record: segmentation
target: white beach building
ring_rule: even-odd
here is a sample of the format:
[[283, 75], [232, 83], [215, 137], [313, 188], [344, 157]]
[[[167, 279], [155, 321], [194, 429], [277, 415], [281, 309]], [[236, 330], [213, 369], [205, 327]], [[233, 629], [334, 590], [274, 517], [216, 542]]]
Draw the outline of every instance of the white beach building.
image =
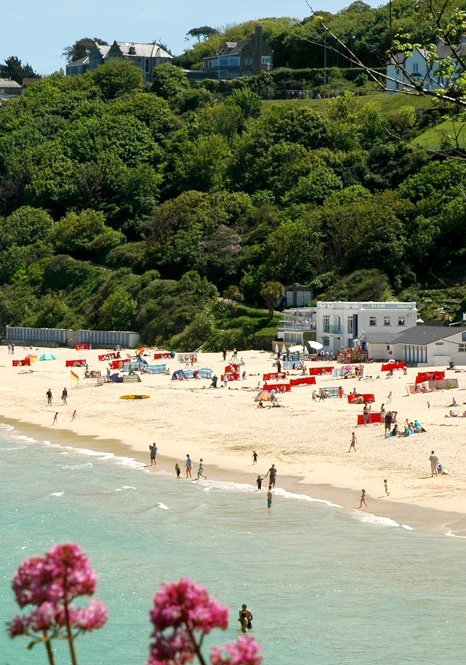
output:
[[442, 366], [447, 367], [451, 361], [455, 365], [466, 365], [466, 326], [434, 326], [422, 325], [402, 332], [395, 336], [391, 345], [393, 359], [406, 362], [410, 364], [418, 364], [430, 366]]
[[[388, 342], [400, 331], [416, 326], [418, 317], [416, 302], [356, 302], [336, 301], [330, 302], [318, 301], [315, 310], [315, 318], [316, 340], [323, 345], [323, 351], [337, 354], [341, 348], [353, 348], [357, 346], [368, 349], [370, 356], [375, 350], [379, 354], [383, 352], [388, 354], [387, 359], [391, 358]], [[371, 349], [367, 348], [370, 341]]]

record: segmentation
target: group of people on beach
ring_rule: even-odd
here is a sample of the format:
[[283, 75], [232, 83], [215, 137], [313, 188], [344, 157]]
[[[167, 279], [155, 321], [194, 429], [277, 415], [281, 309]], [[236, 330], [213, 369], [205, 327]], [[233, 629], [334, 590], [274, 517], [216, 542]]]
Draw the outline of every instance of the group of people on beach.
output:
[[[185, 469], [186, 479], [192, 479], [193, 462], [189, 454], [186, 454], [186, 460], [184, 466]], [[156, 460], [158, 448], [155, 442], [149, 445], [150, 455], [150, 466], [156, 466]], [[198, 467], [197, 472], [197, 477], [193, 480], [208, 479], [204, 472], [204, 467], [203, 458], [200, 458]], [[178, 480], [181, 476], [181, 467], [177, 461], [175, 464], [175, 475]]]
[[[45, 395], [47, 402], [47, 406], [53, 406], [53, 394], [51, 388], [48, 388]], [[67, 405], [68, 395], [68, 391], [66, 387], [64, 387], [61, 395], [62, 405]], [[58, 422], [59, 413], [60, 412], [56, 411], [53, 419], [52, 426], [55, 426]], [[70, 422], [75, 421], [78, 411], [74, 410], [71, 417]]]

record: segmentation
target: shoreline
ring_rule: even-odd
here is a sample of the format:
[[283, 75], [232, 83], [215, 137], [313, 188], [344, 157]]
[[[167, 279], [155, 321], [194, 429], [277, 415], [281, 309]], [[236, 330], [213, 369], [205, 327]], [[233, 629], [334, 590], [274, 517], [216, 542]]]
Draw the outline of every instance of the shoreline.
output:
[[[73, 349], [54, 349], [55, 360], [35, 363], [25, 371], [11, 365], [18, 356], [7, 355], [6, 348], [0, 346], [0, 419], [24, 430], [43, 433], [43, 439], [61, 441], [64, 437], [76, 448], [86, 446], [94, 451], [119, 454], [149, 465], [149, 444], [155, 441], [158, 447], [158, 468], [171, 474], [176, 460], [183, 468], [186, 454], [190, 454], [195, 470], [199, 459], [203, 458], [207, 476], [234, 482], [248, 483], [255, 489], [257, 474], [264, 475], [273, 462], [278, 470], [277, 484], [284, 489], [341, 505], [343, 510], [355, 510], [364, 486], [368, 500], [368, 512], [426, 531], [466, 533], [466, 418], [448, 418], [452, 398], [462, 405], [466, 403], [466, 373], [464, 369], [447, 375], [458, 379], [457, 389], [413, 394], [406, 388], [415, 381], [417, 367], [387, 377], [376, 363], [365, 366], [365, 380], [319, 375], [315, 386], [298, 387], [277, 396], [281, 407], [258, 409], [255, 400], [264, 373], [274, 372], [275, 355], [266, 351], [240, 351], [246, 378], [212, 390], [208, 379], [180, 381], [170, 379], [172, 372], [183, 367], [176, 358], [165, 361], [168, 374], [141, 374], [139, 383], [109, 383], [84, 378], [84, 368], [76, 368], [72, 376], [67, 361], [85, 357], [90, 370], [105, 374], [108, 363], [98, 359], [100, 349], [92, 349], [84, 354]], [[384, 407], [396, 411], [401, 428], [405, 420], [419, 419], [427, 432], [406, 437], [385, 439], [383, 425], [356, 426], [362, 408], [343, 399], [312, 400], [313, 389], [340, 387], [347, 396], [352, 390], [373, 395], [373, 412]], [[201, 353], [196, 367], [207, 367], [220, 378], [225, 366], [221, 353]], [[450, 473], [431, 479], [429, 456], [433, 449]], [[128, 393], [146, 394], [150, 399], [138, 400], [120, 399]], [[356, 451], [348, 452], [352, 431], [356, 433]], [[324, 361], [307, 363], [308, 367], [339, 365]], [[46, 394], [50, 388], [54, 396], [53, 405], [47, 405]], [[64, 386], [68, 392], [67, 404], [59, 400]], [[389, 496], [384, 496], [384, 479], [388, 479]], [[252, 450], [258, 453], [258, 464], [253, 466]], [[42, 349], [20, 349], [39, 355]], [[133, 355], [131, 350], [124, 350], [121, 357]], [[147, 349], [146, 358], [151, 361], [153, 351]]]
[[[362, 516], [367, 515], [369, 520], [359, 519], [370, 523], [370, 517], [383, 518], [394, 522], [393, 526], [403, 527], [420, 532], [466, 537], [466, 514], [445, 510], [439, 510], [397, 501], [383, 501], [384, 497], [367, 497], [368, 508], [360, 512], [357, 506], [359, 495], [354, 489], [320, 483], [314, 484], [305, 481], [304, 476], [279, 475], [276, 490], [281, 490], [298, 495], [304, 495], [323, 504], [327, 503], [332, 507], [337, 507], [347, 514], [355, 510]], [[36, 438], [39, 432], [43, 440], [73, 447], [77, 452], [88, 449], [98, 453], [133, 459], [154, 475], [159, 468], [166, 476], [172, 476], [175, 481], [174, 464], [180, 460], [164, 455], [157, 455], [157, 464], [154, 468], [148, 464], [149, 452], [144, 453], [119, 439], [102, 438], [99, 436], [81, 435], [70, 429], [64, 428], [52, 429], [16, 418], [0, 417], [1, 424], [11, 426], [21, 434]], [[251, 462], [251, 472], [214, 465], [209, 465], [209, 480], [251, 485], [253, 489], [255, 484], [250, 476], [257, 476], [258, 465]], [[262, 491], [265, 495], [267, 488], [264, 482]], [[182, 469], [181, 481], [185, 480]]]

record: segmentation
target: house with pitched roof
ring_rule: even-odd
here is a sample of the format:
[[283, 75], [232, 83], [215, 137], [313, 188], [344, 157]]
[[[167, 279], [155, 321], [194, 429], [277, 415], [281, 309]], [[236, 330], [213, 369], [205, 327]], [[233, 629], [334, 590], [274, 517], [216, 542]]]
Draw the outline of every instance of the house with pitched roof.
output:
[[232, 79], [240, 77], [249, 77], [258, 74], [262, 71], [270, 71], [273, 67], [272, 50], [268, 43], [263, 39], [262, 26], [256, 26], [254, 35], [246, 39], [237, 42], [231, 41], [225, 43], [221, 51], [215, 55], [203, 59], [203, 72], [211, 78], [222, 79]]
[[122, 59], [131, 62], [137, 66], [142, 70], [145, 82], [148, 83], [152, 81], [152, 72], [155, 67], [173, 60], [173, 56], [158, 45], [153, 43], [149, 44], [143, 43], [114, 41], [103, 60], [108, 61], [112, 59]]
[[86, 56], [70, 63], [66, 67], [66, 72], [67, 76], [79, 75], [87, 71], [93, 71], [106, 62], [112, 59], [122, 59], [131, 62], [141, 69], [146, 83], [152, 82], [152, 72], [155, 67], [166, 62], [171, 62], [174, 57], [157, 44], [149, 43], [151, 44], [132, 42], [114, 41], [112, 45], [107, 45], [99, 44], [95, 42], [89, 50]]
[[392, 56], [387, 66], [387, 74], [386, 91], [393, 92], [409, 89], [414, 81], [421, 86], [422, 90], [431, 91], [436, 90], [441, 87], [447, 87], [460, 75], [462, 70], [460, 66], [456, 67], [449, 81], [441, 77], [438, 71], [439, 65], [444, 59], [453, 57], [454, 60], [463, 61], [466, 56], [466, 36], [463, 36], [459, 44], [454, 50], [440, 40], [437, 46], [438, 60], [432, 63], [429, 59], [427, 52], [421, 48], [415, 48], [409, 56], [401, 52]]
[[429, 366], [448, 366], [451, 361], [456, 365], [466, 365], [466, 326], [436, 326], [420, 325], [406, 330], [395, 337], [391, 343], [394, 359], [416, 364], [423, 364]]
[[11, 79], [0, 78], [0, 104], [2, 100], [8, 100], [15, 97], [21, 95], [23, 91], [23, 87], [15, 81]]

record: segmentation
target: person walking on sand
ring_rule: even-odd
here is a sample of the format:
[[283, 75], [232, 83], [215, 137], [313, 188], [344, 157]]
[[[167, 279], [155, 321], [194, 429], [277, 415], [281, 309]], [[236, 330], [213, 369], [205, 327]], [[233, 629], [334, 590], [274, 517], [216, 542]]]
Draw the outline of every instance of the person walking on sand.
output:
[[387, 411], [384, 417], [384, 423], [385, 435], [390, 434], [391, 427], [392, 423], [392, 411]]
[[186, 478], [191, 478], [192, 476], [192, 465], [193, 467], [192, 461], [189, 454], [186, 455], [185, 470], [186, 474]]
[[67, 389], [65, 386], [63, 389], [61, 399], [62, 397], [62, 402], [65, 406], [67, 404], [67, 400], [68, 394]]
[[255, 464], [257, 463], [258, 455], [256, 451], [253, 451], [253, 455], [252, 453], [253, 459], [253, 463]]
[[429, 459], [431, 464], [431, 477], [439, 475], [438, 474], [438, 470], [437, 466], [439, 461], [438, 457], [432, 449], [430, 457], [429, 455]]
[[51, 389], [49, 388], [46, 393], [47, 403], [47, 405], [52, 405], [53, 396], [52, 393]]
[[353, 449], [356, 453], [356, 445], [357, 439], [354, 431], [353, 431], [351, 436], [350, 447], [348, 451], [349, 454]]
[[261, 491], [262, 483], [263, 478], [262, 477], [261, 475], [258, 475], [256, 482], [257, 486], [257, 491]]
[[203, 460], [201, 457], [199, 464], [197, 472], [197, 476], [196, 480], [200, 480], [200, 478], [208, 479], [207, 478], [207, 477], [204, 473]]
[[367, 507], [366, 498], [366, 493], [365, 489], [362, 489], [361, 492], [361, 494], [359, 508], [360, 510], [364, 504], [365, 507]]
[[149, 445], [151, 466], [156, 466], [156, 462], [157, 450], [158, 450], [157, 446], [155, 442], [153, 442], [153, 443]]
[[71, 421], [74, 421], [75, 420], [77, 415], [77, 411], [75, 410], [74, 409], [72, 416]]
[[58, 412], [55, 412], [54, 418], [53, 421], [53, 427], [58, 421]]
[[271, 509], [272, 505], [272, 497], [273, 499], [272, 487], [273, 486], [269, 485], [267, 495], [267, 508], [270, 509]]
[[384, 488], [385, 494], [386, 496], [390, 496], [390, 492], [388, 490], [388, 480], [386, 479], [384, 479]]

